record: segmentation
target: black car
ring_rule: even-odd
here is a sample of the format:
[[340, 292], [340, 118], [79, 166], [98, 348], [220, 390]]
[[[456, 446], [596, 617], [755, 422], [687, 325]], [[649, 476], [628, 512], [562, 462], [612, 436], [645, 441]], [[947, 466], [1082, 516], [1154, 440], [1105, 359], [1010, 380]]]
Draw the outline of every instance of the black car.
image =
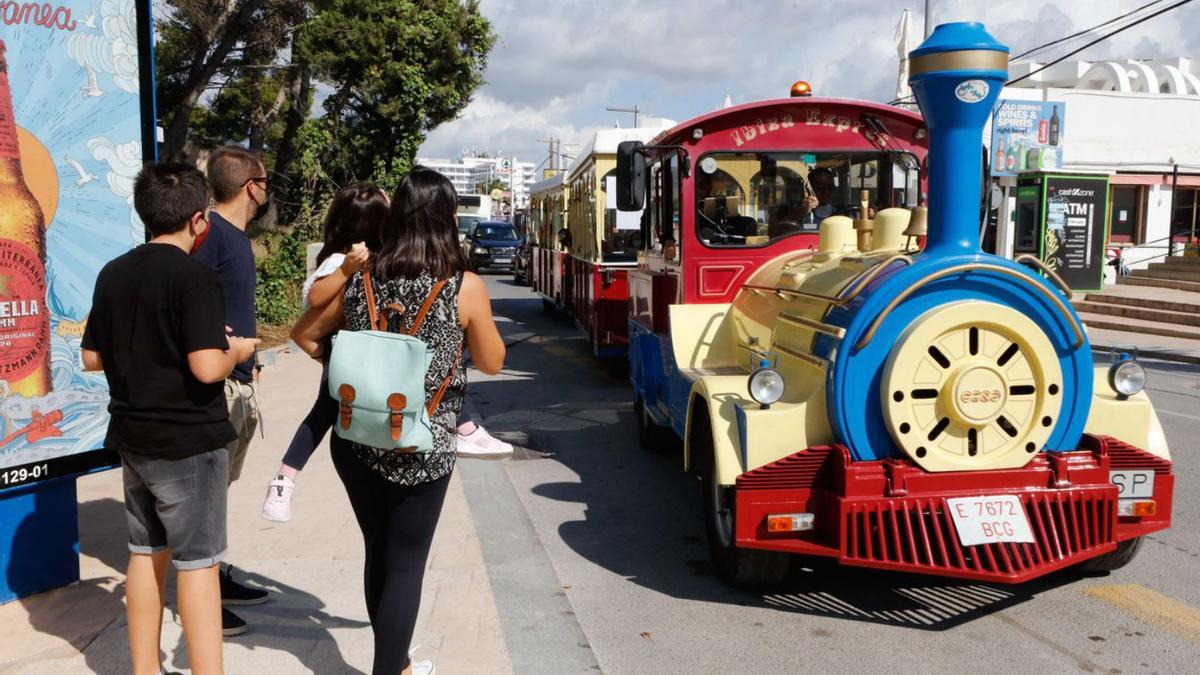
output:
[[512, 271], [515, 261], [523, 242], [512, 225], [506, 222], [492, 221], [484, 221], [476, 224], [471, 230], [464, 244], [471, 269], [475, 271], [496, 269]]

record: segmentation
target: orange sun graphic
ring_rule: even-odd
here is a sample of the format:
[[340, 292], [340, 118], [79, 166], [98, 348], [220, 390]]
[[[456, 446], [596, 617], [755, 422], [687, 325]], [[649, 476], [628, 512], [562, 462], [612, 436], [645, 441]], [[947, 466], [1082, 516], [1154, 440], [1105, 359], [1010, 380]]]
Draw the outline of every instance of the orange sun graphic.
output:
[[45, 146], [32, 134], [18, 126], [17, 135], [23, 173], [26, 183], [42, 210], [47, 228], [52, 224], [59, 201], [59, 179], [52, 156]]

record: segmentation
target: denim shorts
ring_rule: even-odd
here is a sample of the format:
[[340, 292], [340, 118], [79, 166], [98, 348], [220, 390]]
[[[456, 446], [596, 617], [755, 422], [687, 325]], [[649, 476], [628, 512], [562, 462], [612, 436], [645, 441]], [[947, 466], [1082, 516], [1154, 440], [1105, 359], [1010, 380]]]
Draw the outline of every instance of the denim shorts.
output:
[[173, 563], [178, 570], [193, 570], [211, 567], [224, 559], [227, 547], [226, 520], [229, 462], [228, 449], [222, 448], [179, 459], [160, 459], [123, 451], [119, 453], [122, 460], [125, 505], [130, 536], [128, 549], [135, 554], [150, 554], [169, 549]]

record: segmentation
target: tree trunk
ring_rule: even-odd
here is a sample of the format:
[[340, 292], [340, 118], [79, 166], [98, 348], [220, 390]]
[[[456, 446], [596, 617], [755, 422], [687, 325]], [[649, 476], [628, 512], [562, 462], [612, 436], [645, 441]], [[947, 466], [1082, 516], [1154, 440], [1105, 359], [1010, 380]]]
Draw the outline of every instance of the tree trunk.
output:
[[299, 185], [299, 177], [294, 175], [293, 166], [296, 156], [296, 146], [300, 129], [310, 113], [312, 100], [312, 75], [311, 68], [307, 63], [296, 66], [294, 72], [298, 77], [291, 78], [289, 95], [290, 105], [285, 118], [285, 126], [276, 155], [276, 160], [273, 172], [272, 190], [277, 195], [281, 208], [281, 219], [288, 223], [295, 218], [300, 206], [300, 196], [305, 186]]
[[[183, 160], [190, 124], [190, 117], [201, 96], [229, 54], [250, 27], [250, 19], [264, 4], [265, 0], [244, 0], [236, 11], [227, 12], [216, 24], [204, 44], [198, 46], [196, 52], [200, 57], [193, 60], [180, 102], [173, 110], [164, 135], [165, 160], [174, 161]], [[215, 47], [208, 53], [207, 45], [214, 43]]]

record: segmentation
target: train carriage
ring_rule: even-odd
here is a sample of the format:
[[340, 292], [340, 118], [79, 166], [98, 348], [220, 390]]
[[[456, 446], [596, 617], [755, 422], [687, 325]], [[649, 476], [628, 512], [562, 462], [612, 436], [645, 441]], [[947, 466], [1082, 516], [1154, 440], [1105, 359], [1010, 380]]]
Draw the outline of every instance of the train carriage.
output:
[[529, 267], [528, 275], [532, 289], [542, 297], [545, 308], [552, 312], [558, 305], [562, 296], [564, 261], [567, 255], [561, 233], [565, 231], [566, 224], [568, 191], [564, 173], [559, 173], [531, 186], [529, 211], [530, 221], [528, 229]]
[[[684, 466], [702, 477], [702, 506], [711, 555], [721, 577], [736, 585], [764, 585], [784, 577], [792, 554], [828, 556], [844, 564], [1006, 583], [1023, 582], [1072, 565], [1106, 571], [1129, 563], [1146, 535], [1170, 526], [1174, 474], [1162, 430], [1144, 391], [1145, 371], [1128, 354], [1108, 368], [1095, 366], [1085, 330], [1069, 303], [1070, 290], [1035, 258], [1004, 259], [979, 250], [981, 130], [1007, 77], [1007, 51], [978, 24], [945, 24], [910, 55], [911, 83], [924, 116], [869, 103], [811, 97], [750, 104], [687, 121], [644, 145], [630, 142], [619, 147], [617, 196], [620, 209], [645, 209], [641, 232], [648, 244], [630, 278], [630, 365], [640, 437], [651, 448], [668, 447], [668, 436], [683, 440]], [[811, 214], [820, 216], [813, 251], [804, 241]], [[769, 204], [759, 193], [765, 194], [796, 193], [781, 204]]]

